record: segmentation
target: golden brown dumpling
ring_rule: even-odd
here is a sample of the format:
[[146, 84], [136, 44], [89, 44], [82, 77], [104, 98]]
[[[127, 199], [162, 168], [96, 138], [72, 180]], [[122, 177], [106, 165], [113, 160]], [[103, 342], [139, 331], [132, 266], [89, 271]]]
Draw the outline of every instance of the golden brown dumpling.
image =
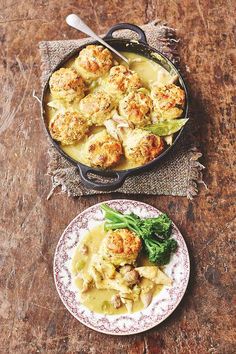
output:
[[84, 81], [80, 75], [74, 70], [70, 68], [61, 68], [54, 72], [51, 76], [49, 83], [50, 90], [52, 97], [58, 99], [62, 99], [68, 102], [76, 101], [80, 101], [80, 99], [84, 97], [85, 93], [85, 85]]
[[150, 97], [149, 97], [147, 93], [140, 91], [136, 91], [138, 92], [131, 92], [122, 99], [119, 103], [119, 112], [122, 117], [130, 123], [137, 127], [143, 127], [151, 123], [150, 112], [151, 114], [152, 106], [152, 101]]
[[127, 229], [119, 229], [115, 230], [110, 230], [107, 234], [103, 241], [101, 249], [101, 253], [104, 259], [110, 262], [116, 266], [121, 266], [127, 264], [133, 264], [136, 260], [141, 249], [142, 242], [138, 236], [133, 232]]
[[111, 92], [117, 95], [121, 95], [126, 93], [127, 92], [134, 91], [142, 87], [142, 83], [137, 73], [122, 65], [118, 65], [111, 68], [107, 81], [107, 89]]
[[89, 45], [81, 50], [75, 62], [75, 68], [84, 79], [89, 81], [97, 79], [105, 74], [109, 71], [113, 64], [113, 58], [111, 52], [106, 48], [100, 45]]
[[89, 164], [93, 167], [108, 168], [118, 163], [123, 153], [122, 145], [121, 145], [120, 141], [110, 136], [105, 130], [93, 135], [88, 139], [87, 146]]
[[134, 130], [129, 129], [123, 137], [123, 142], [125, 157], [136, 165], [140, 166], [145, 164], [151, 161], [161, 153], [164, 147], [163, 140], [159, 137], [144, 130], [140, 129], [132, 129]]
[[100, 92], [95, 92], [88, 95], [81, 100], [79, 106], [81, 113], [95, 125], [99, 126], [103, 125], [104, 121], [110, 118], [112, 113], [113, 107], [114, 107], [112, 99], [110, 95], [104, 92], [98, 91]]
[[151, 92], [151, 96], [153, 101], [154, 110], [154, 114], [157, 118], [170, 119], [178, 118], [182, 115], [185, 102], [185, 94], [183, 90], [178, 86], [174, 84], [170, 84], [162, 86], [158, 87], [158, 86], [154, 87]]
[[77, 142], [85, 136], [87, 132], [89, 127], [87, 121], [82, 117], [80, 113], [68, 111], [64, 113], [59, 113], [55, 115], [49, 124], [49, 130], [51, 134], [52, 138], [60, 142], [64, 145], [69, 145], [73, 144]]

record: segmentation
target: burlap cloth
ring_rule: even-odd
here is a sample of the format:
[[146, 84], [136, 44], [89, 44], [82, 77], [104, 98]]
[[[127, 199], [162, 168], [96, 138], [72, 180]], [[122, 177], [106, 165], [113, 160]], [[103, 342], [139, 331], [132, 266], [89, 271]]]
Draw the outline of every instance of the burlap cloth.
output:
[[[183, 135], [174, 147], [172, 151], [153, 169], [140, 175], [128, 177], [123, 186], [115, 191], [130, 194], [174, 195], [179, 196], [186, 196], [191, 199], [198, 191], [198, 183], [202, 181], [202, 172], [203, 167], [198, 160], [202, 155], [198, 150], [191, 145], [191, 134], [189, 134], [191, 123], [191, 118]], [[49, 197], [51, 196], [56, 187], [61, 186], [63, 192], [67, 192], [70, 195], [75, 196], [90, 195], [104, 193], [88, 189], [81, 183], [78, 169], [70, 163], [56, 151], [54, 147], [50, 145], [49, 150], [49, 156], [48, 173], [51, 177], [52, 181], [52, 188]], [[159, 50], [177, 65], [179, 60], [177, 50], [178, 39], [176, 38], [175, 31], [158, 21], [153, 22], [142, 26], [146, 34], [148, 42], [151, 46]], [[86, 38], [85, 39], [73, 40], [49, 41], [40, 42], [39, 46], [41, 55], [42, 65], [42, 75], [41, 80], [43, 85], [54, 67], [67, 53], [81, 45], [89, 42], [90, 40]], [[128, 30], [114, 32], [114, 37], [122, 37], [136, 39], [136, 34]]]

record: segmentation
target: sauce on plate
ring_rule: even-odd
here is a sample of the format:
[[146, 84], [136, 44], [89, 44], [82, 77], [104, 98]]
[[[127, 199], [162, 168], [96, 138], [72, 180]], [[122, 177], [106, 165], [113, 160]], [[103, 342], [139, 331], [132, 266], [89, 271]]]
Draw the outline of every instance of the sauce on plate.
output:
[[[104, 230], [104, 224], [102, 223], [89, 231], [83, 238], [79, 243], [76, 248], [72, 261], [72, 266], [71, 271], [75, 286], [78, 288], [79, 296], [83, 304], [92, 311], [103, 314], [117, 315], [127, 313], [127, 308], [123, 305], [117, 309], [112, 306], [110, 302], [112, 296], [118, 293], [116, 290], [91, 288], [90, 290], [82, 294], [81, 293], [83, 282], [83, 280], [75, 276], [78, 274], [78, 268], [83, 270], [83, 272], [87, 272], [93, 255], [98, 253], [101, 242], [107, 233]], [[142, 310], [144, 306], [140, 298], [133, 303], [133, 311], [131, 312], [136, 312]], [[138, 266], [144, 266], [153, 265], [147, 259], [147, 258], [141, 255], [138, 261]], [[154, 292], [154, 296], [160, 292], [164, 285], [155, 285]], [[81, 247], [85, 244], [88, 248], [88, 255], [83, 255], [81, 251]]]

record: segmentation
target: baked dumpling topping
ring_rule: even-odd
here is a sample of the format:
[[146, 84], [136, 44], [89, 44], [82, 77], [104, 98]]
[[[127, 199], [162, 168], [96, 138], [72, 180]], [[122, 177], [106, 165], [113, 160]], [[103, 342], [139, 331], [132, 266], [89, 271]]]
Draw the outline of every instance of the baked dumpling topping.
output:
[[178, 86], [174, 84], [170, 84], [162, 86], [155, 86], [151, 91], [151, 95], [153, 102], [154, 110], [154, 114], [159, 118], [168, 119], [172, 119], [177, 118], [181, 116], [183, 112], [185, 101], [185, 94], [183, 90]]
[[[103, 46], [91, 44], [83, 48], [75, 59], [68, 62], [67, 66], [53, 72], [49, 80], [50, 95], [46, 98], [47, 102], [48, 125], [51, 136], [61, 144], [65, 152], [74, 159], [92, 167], [104, 169], [110, 168], [123, 169], [129, 169], [144, 165], [154, 159], [163, 152], [165, 146], [172, 144], [174, 134], [184, 126], [189, 119], [174, 119], [181, 117], [184, 111], [185, 103], [185, 93], [183, 89], [172, 81], [177, 79], [157, 63], [150, 62], [146, 58], [139, 56], [135, 58], [134, 52], [129, 58], [129, 53], [124, 54], [130, 59], [130, 67], [118, 63], [113, 57], [111, 52]], [[145, 59], [148, 63], [143, 72], [140, 65], [145, 64]], [[64, 149], [62, 145], [75, 145], [68, 148]], [[157, 75], [160, 71], [164, 75], [164, 79]], [[156, 65], [155, 70], [151, 68]]]
[[132, 129], [134, 130], [128, 129], [123, 137], [123, 142], [125, 157], [129, 160], [133, 161], [136, 165], [143, 165], [151, 161], [155, 158], [162, 152], [164, 147], [164, 143], [162, 139], [155, 135], [141, 129]]
[[49, 83], [50, 90], [52, 97], [58, 99], [62, 99], [68, 102], [79, 101], [85, 96], [85, 91], [86, 89], [84, 81], [80, 75], [73, 69], [69, 68], [61, 68], [54, 72], [51, 76]]
[[146, 93], [141, 91], [136, 91], [138, 92], [131, 92], [122, 99], [119, 103], [119, 112], [122, 117], [123, 117], [130, 123], [137, 127], [144, 127], [149, 124], [151, 123], [151, 119], [150, 115], [152, 108], [152, 101], [150, 97]]
[[111, 118], [113, 107], [114, 109], [114, 104], [110, 95], [104, 92], [98, 91], [100, 92], [96, 92], [89, 94], [80, 101], [80, 103], [79, 108], [83, 115], [85, 117], [92, 121], [91, 122], [91, 123], [97, 126], [102, 126], [105, 120]]
[[70, 145], [76, 143], [84, 137], [88, 131], [89, 127], [87, 121], [82, 117], [80, 113], [67, 111], [64, 113], [59, 113], [54, 116], [54, 118], [50, 121], [49, 128], [52, 138], [60, 142], [64, 145]]
[[79, 55], [75, 61], [75, 67], [78, 72], [85, 80], [90, 81], [99, 78], [105, 74], [109, 71], [113, 64], [113, 58], [111, 52], [106, 48], [100, 45], [89, 45], [85, 47], [87, 48], [82, 49]]
[[107, 81], [107, 88], [113, 93], [118, 95], [125, 94], [125, 93], [130, 91], [134, 91], [142, 87], [142, 83], [137, 73], [122, 65], [118, 65], [111, 68]]
[[106, 168], [111, 167], [115, 165], [119, 162], [123, 152], [122, 146], [119, 140], [116, 139], [111, 136], [105, 131], [102, 131], [89, 137], [87, 144], [88, 159], [91, 166], [95, 167]]

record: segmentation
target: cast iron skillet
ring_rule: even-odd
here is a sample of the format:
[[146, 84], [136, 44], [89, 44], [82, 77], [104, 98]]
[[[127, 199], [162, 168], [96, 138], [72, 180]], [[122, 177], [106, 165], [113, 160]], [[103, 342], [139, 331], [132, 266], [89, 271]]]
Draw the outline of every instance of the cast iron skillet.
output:
[[[130, 169], [118, 171], [114, 170], [105, 170], [89, 167], [75, 160], [68, 155], [61, 149], [59, 143], [52, 139], [49, 131], [46, 113], [44, 108], [46, 95], [49, 89], [49, 78], [43, 90], [41, 103], [41, 109], [43, 121], [50, 139], [55, 147], [60, 153], [62, 155], [79, 169], [81, 180], [86, 187], [90, 189], [102, 191], [111, 191], [121, 187], [127, 177], [135, 174], [139, 174], [157, 165], [160, 160], [171, 150], [182, 133], [183, 127], [174, 137], [173, 144], [170, 146], [152, 161], [142, 166]], [[142, 29], [135, 25], [127, 23], [121, 23], [116, 25], [115, 25], [109, 30], [104, 38], [105, 41], [119, 51], [133, 52], [139, 54], [160, 64], [168, 71], [176, 72], [179, 76], [179, 82], [185, 92], [186, 100], [185, 110], [182, 117], [186, 118], [188, 110], [188, 96], [186, 86], [182, 77], [178, 70], [170, 60], [157, 50], [151, 47], [147, 43], [146, 36]], [[139, 38], [138, 41], [132, 41], [128, 39], [113, 38], [113, 34], [116, 30], [128, 29], [137, 33]], [[64, 66], [66, 62], [74, 57], [78, 56], [79, 52], [88, 44], [86, 44], [71, 52], [54, 68], [53, 72]], [[153, 57], [152, 53], [156, 53], [157, 57]], [[89, 44], [100, 44], [97, 42], [93, 42]]]

